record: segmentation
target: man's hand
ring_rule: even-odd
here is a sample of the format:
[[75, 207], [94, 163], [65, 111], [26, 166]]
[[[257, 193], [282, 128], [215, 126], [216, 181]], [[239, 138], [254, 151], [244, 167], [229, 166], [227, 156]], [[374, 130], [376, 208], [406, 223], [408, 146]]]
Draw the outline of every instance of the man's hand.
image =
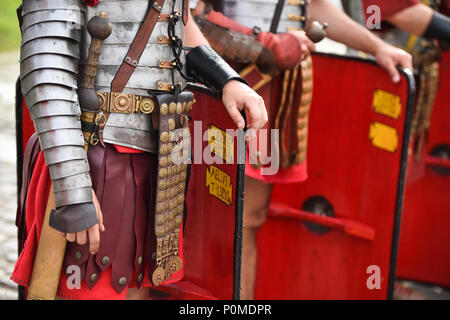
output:
[[103, 218], [99, 202], [96, 196], [94, 191], [92, 189], [93, 199], [93, 203], [96, 209], [97, 213], [98, 220], [98, 224], [95, 225], [86, 230], [79, 232], [75, 233], [71, 233], [65, 234], [60, 232], [61, 236], [66, 237], [68, 242], [75, 242], [79, 244], [79, 245], [83, 245], [87, 243], [89, 238], [89, 250], [91, 254], [95, 254], [98, 252], [100, 243], [100, 231], [102, 232], [106, 230], [103, 224]]
[[305, 32], [304, 31], [294, 30], [290, 30], [287, 32], [295, 36], [299, 42], [302, 50], [302, 60], [306, 57], [311, 54], [311, 52], [315, 51], [315, 44], [307, 37]]
[[245, 122], [240, 112], [245, 108], [247, 115], [248, 128], [251, 128], [257, 130], [261, 129], [268, 121], [268, 116], [263, 99], [253, 90], [242, 82], [234, 80], [227, 82], [223, 89], [223, 93], [222, 100], [231, 118], [239, 129], [244, 129]]
[[413, 70], [412, 61], [411, 55], [404, 51], [398, 48], [392, 46], [384, 42], [383, 45], [378, 46], [376, 51], [375, 51], [374, 55], [379, 65], [385, 69], [390, 75], [393, 82], [396, 83], [400, 82], [400, 75], [396, 67], [399, 65], [405, 69]]

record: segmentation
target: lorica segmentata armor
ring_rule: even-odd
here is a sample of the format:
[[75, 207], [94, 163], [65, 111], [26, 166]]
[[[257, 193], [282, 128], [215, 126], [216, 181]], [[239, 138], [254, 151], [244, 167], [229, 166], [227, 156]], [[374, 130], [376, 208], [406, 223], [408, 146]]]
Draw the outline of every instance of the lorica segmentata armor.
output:
[[[88, 7], [80, 0], [58, 0], [38, 1], [24, 0], [22, 14], [23, 21], [22, 28], [21, 75], [22, 90], [36, 128], [55, 186], [56, 206], [60, 206], [91, 202], [92, 198], [88, 164], [80, 124], [80, 109], [77, 91], [81, 73], [88, 55], [89, 45], [91, 40], [86, 28], [86, 22], [101, 12], [106, 12], [113, 27], [113, 32], [104, 42], [99, 61], [95, 86], [96, 91], [110, 92], [112, 82], [149, 8], [150, 1], [144, 0], [133, 0], [129, 1], [105, 0], [94, 7]], [[151, 89], [156, 93], [171, 91], [177, 83], [181, 89], [185, 87], [186, 82], [170, 62], [175, 57], [168, 38], [168, 19], [163, 19], [173, 12], [182, 12], [182, 0], [166, 0], [161, 11], [162, 18], [157, 22], [139, 62], [122, 92], [144, 96], [148, 96]], [[147, 144], [153, 138], [151, 117], [141, 113], [131, 114], [111, 113], [104, 127], [104, 141], [145, 151], [156, 151]], [[184, 33], [182, 20], [174, 26], [175, 35], [182, 40]], [[182, 49], [179, 58], [181, 63], [185, 63], [185, 55]]]

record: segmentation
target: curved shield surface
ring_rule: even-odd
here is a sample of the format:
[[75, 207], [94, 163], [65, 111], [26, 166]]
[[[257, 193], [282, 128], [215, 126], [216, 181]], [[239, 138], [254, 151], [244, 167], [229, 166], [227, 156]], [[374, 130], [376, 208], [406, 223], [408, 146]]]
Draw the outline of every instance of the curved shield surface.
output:
[[400, 84], [393, 84], [387, 73], [371, 61], [328, 55], [314, 55], [314, 95], [310, 120], [310, 129], [308, 145], [308, 181], [299, 184], [275, 185], [268, 220], [260, 231], [258, 239], [258, 271], [255, 298], [260, 299], [385, 299], [392, 293], [405, 177], [406, 159], [410, 122], [414, 89], [414, 81], [411, 75], [404, 74]]
[[450, 287], [450, 252], [447, 247], [450, 242], [450, 183], [450, 64], [450, 50], [444, 53], [439, 65], [440, 79], [427, 140], [425, 144], [424, 151], [419, 157], [410, 156], [408, 170], [413, 170], [418, 167], [422, 168], [420, 177], [415, 179], [407, 180], [404, 210], [400, 236], [400, 241], [397, 276], [400, 278], [430, 283]]

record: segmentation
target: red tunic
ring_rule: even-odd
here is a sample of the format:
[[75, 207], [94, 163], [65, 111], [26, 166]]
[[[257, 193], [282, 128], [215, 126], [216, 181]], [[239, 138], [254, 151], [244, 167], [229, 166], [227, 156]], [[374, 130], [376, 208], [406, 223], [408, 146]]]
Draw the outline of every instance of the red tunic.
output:
[[[69, 243], [66, 252], [58, 290], [58, 296], [67, 299], [87, 300], [98, 299], [106, 300], [126, 298], [128, 288], [136, 288], [136, 280], [138, 272], [143, 272], [144, 276], [140, 286], [144, 287], [153, 286], [149, 280], [148, 263], [140, 270], [134, 265], [132, 260], [128, 262], [118, 261], [116, 265], [115, 261], [104, 270], [100, 270], [96, 267], [98, 256], [91, 256], [88, 252], [88, 245], [81, 246]], [[26, 201], [25, 220], [27, 238], [24, 247], [16, 264], [11, 279], [18, 284], [28, 288], [30, 280], [32, 269], [42, 227], [51, 181], [48, 169], [45, 163], [44, 154], [40, 152], [35, 164], [31, 180], [28, 187], [28, 192]], [[148, 238], [142, 234], [146, 230], [138, 230], [140, 225], [146, 228], [147, 223], [141, 223], [148, 211], [138, 208], [131, 210], [124, 208], [127, 220], [131, 218], [136, 219], [135, 232], [127, 230], [127, 234], [117, 233], [112, 235], [121, 243], [125, 243], [132, 254], [150, 256], [152, 252], [148, 252], [146, 244]], [[65, 274], [66, 267], [73, 264], [78, 264], [71, 258], [75, 250], [80, 250], [87, 259], [80, 266], [82, 274], [81, 289], [70, 289], [67, 285], [67, 278]], [[105, 209], [110, 201], [109, 192], [103, 196], [104, 188], [97, 186], [96, 192], [102, 205], [104, 219], [117, 214], [120, 210]], [[105, 232], [101, 234], [101, 242], [98, 255], [103, 251], [110, 256], [115, 253], [109, 252], [112, 241], [102, 241], [112, 237], [106, 233], [114, 233], [108, 225]], [[131, 281], [127, 287], [118, 290], [114, 276], [115, 270], [128, 274]], [[92, 268], [100, 276], [97, 282], [93, 285], [85, 280]], [[183, 268], [167, 280], [166, 284], [181, 280], [184, 274]], [[105, 158], [116, 159], [121, 156], [110, 147], [105, 154]], [[137, 150], [115, 147], [121, 151], [131, 156]], [[180, 228], [180, 256], [184, 261], [182, 237], [182, 228]], [[118, 245], [113, 245], [113, 250], [119, 252], [121, 257], [126, 253]], [[95, 162], [90, 161], [91, 169], [95, 169], [93, 173], [93, 178], [97, 171], [103, 171], [97, 169]], [[145, 165], [148, 156], [137, 152], [137, 159], [144, 157], [145, 162], [140, 164]], [[135, 205], [145, 205], [146, 199], [138, 199]], [[137, 241], [127, 242], [127, 238], [134, 237]], [[124, 201], [130, 202], [129, 195]], [[139, 174], [135, 174], [135, 179], [139, 178]], [[137, 186], [143, 188], [140, 182]], [[145, 260], [151, 259], [147, 256]]]
[[383, 0], [362, 0], [364, 12], [367, 17], [367, 8], [372, 5], [375, 5], [381, 8], [381, 19], [384, 20], [392, 15], [409, 7], [420, 3], [420, 0], [393, 0], [389, 1]]

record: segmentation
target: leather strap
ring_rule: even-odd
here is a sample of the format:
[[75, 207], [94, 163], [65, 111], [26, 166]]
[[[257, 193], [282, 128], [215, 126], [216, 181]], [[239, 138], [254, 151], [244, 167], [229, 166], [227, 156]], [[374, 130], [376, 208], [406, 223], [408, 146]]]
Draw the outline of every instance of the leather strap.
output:
[[272, 19], [272, 23], [270, 28], [270, 32], [273, 33], [277, 33], [277, 31], [281, 15], [285, 2], [285, 0], [279, 0], [277, 5], [275, 11], [274, 15]]
[[139, 60], [143, 52], [157, 22], [160, 13], [164, 4], [165, 0], [155, 0], [152, 5], [134, 39], [124, 60], [111, 84], [111, 92], [122, 92], [139, 63]]
[[183, 0], [183, 24], [186, 25], [188, 21], [190, 7], [189, 4], [189, 0]]

